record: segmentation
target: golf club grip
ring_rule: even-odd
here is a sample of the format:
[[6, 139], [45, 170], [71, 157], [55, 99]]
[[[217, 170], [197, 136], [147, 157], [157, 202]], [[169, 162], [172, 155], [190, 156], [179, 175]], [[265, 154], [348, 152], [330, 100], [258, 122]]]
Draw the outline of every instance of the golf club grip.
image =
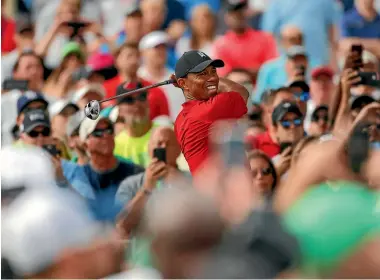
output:
[[141, 92], [154, 88], [165, 85], [171, 84], [176, 82], [177, 81], [173, 80], [169, 79], [171, 80], [166, 80], [162, 82], [158, 83], [152, 85], [137, 89], [128, 91], [122, 94], [99, 101], [99, 103], [101, 103], [124, 97], [125, 96]]

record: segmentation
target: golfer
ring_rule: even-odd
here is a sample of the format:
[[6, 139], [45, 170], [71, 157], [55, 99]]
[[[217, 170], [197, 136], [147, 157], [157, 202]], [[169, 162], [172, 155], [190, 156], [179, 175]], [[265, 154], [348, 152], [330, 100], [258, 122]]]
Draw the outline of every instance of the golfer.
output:
[[190, 51], [184, 53], [178, 61], [175, 68], [175, 77], [173, 74], [172, 79], [176, 79], [177, 84], [174, 85], [182, 89], [186, 100], [175, 122], [175, 132], [182, 151], [189, 165], [191, 173], [194, 175], [197, 170], [207, 158], [209, 154], [209, 139], [210, 129], [214, 122], [221, 120], [238, 119], [244, 116], [247, 112], [247, 101], [249, 94], [245, 87], [241, 85], [224, 78], [219, 78], [216, 69], [224, 66], [224, 62], [218, 58], [214, 60], [204, 53], [199, 51]]

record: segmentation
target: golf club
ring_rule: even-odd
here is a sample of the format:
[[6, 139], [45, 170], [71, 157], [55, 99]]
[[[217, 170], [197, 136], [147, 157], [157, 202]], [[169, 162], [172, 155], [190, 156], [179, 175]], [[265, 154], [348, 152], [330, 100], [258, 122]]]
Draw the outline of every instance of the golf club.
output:
[[99, 100], [101, 101], [94, 100], [90, 101], [85, 107], [84, 110], [86, 117], [92, 120], [96, 120], [99, 117], [100, 113], [100, 105], [101, 103], [116, 99], [121, 98], [128, 95], [146, 91], [147, 90], [161, 86], [175, 83], [175, 80], [165, 80], [165, 81], [148, 86], [145, 87], [127, 91], [126, 92], [107, 99]]

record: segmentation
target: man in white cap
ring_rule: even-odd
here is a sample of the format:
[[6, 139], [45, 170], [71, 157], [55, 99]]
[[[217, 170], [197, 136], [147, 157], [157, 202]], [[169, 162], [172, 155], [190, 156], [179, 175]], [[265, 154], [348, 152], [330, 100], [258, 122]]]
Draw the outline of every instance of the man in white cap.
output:
[[83, 108], [92, 100], [100, 100], [104, 98], [105, 96], [105, 91], [102, 85], [97, 83], [93, 83], [85, 86], [81, 88], [76, 92], [74, 94], [72, 98], [72, 102], [76, 104], [79, 108]]
[[54, 136], [62, 140], [65, 139], [66, 128], [68, 120], [68, 118], [80, 110], [80, 108], [75, 104], [68, 100], [60, 100], [50, 105], [48, 109], [51, 121], [52, 132]]
[[[138, 72], [138, 75], [144, 79], [152, 83], [156, 83], [161, 82], [170, 78], [173, 71], [169, 68], [166, 65], [168, 57], [168, 47], [169, 37], [164, 31], [154, 31], [144, 36], [139, 44], [139, 48], [142, 53], [143, 63]], [[174, 87], [170, 85], [161, 87], [166, 95], [169, 105], [169, 110], [172, 121], [174, 121], [181, 109], [181, 105], [186, 101], [180, 89]]]

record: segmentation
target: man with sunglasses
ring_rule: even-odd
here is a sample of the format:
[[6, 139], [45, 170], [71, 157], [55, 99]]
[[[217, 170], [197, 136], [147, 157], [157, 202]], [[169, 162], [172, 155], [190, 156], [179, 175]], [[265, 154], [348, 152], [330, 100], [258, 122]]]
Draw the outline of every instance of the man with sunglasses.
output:
[[87, 200], [97, 220], [105, 222], [113, 222], [124, 205], [115, 200], [115, 196], [121, 182], [129, 176], [142, 172], [143, 168], [125, 160], [115, 157], [113, 153], [115, 144], [114, 137], [114, 130], [112, 122], [108, 118], [100, 117], [96, 120], [84, 119], [79, 128], [79, 134], [80, 140], [84, 145], [86, 152], [89, 157], [89, 162], [83, 165], [74, 165], [70, 164], [70, 170], [66, 170], [65, 175], [68, 180], [76, 191]]
[[[149, 110], [148, 93], [146, 92], [140, 92], [118, 99], [119, 116], [124, 120], [125, 125], [124, 130], [115, 137], [115, 155], [128, 159], [141, 166], [146, 167], [149, 161], [148, 156], [148, 143], [151, 136], [153, 125], [153, 123], [150, 118]], [[142, 83], [131, 83], [127, 84], [123, 83], [118, 88], [117, 95], [127, 92], [124, 88], [126, 84], [129, 91], [142, 87]]]
[[273, 131], [277, 141], [280, 147], [280, 154], [272, 158], [279, 176], [285, 175], [288, 170], [290, 166], [291, 158], [291, 147], [300, 140], [304, 136], [304, 132], [303, 125], [304, 116], [299, 107], [294, 102], [284, 101], [277, 106], [274, 110], [272, 114], [272, 119]]
[[329, 132], [329, 120], [328, 107], [323, 105], [317, 107], [314, 111], [311, 116], [311, 122], [308, 131], [308, 135], [319, 136], [321, 136]]
[[242, 118], [247, 112], [247, 102], [249, 95], [247, 89], [243, 86], [225, 78], [220, 78], [217, 73], [216, 68], [220, 68], [224, 66], [224, 62], [218, 58], [214, 60], [204, 53], [200, 51], [190, 51], [184, 53], [177, 63], [175, 71], [175, 75], [172, 75], [172, 79], [176, 79], [176, 86], [180, 87], [184, 94], [186, 101], [182, 106], [182, 110], [179, 114], [175, 122], [175, 133], [183, 154], [189, 165], [191, 173], [194, 174], [209, 156], [209, 140], [210, 130], [215, 122], [222, 120], [236, 120]]

